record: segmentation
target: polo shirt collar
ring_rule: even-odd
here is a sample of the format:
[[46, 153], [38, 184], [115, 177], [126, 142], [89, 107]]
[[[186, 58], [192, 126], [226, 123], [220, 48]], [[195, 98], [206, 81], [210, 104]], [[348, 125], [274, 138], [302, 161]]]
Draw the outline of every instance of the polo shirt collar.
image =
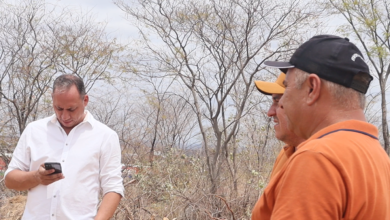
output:
[[291, 146], [287, 145], [284, 147], [283, 147], [285, 154], [287, 157], [288, 159], [295, 151], [295, 146]]
[[378, 131], [377, 127], [369, 123], [363, 121], [355, 120], [346, 120], [348, 121], [344, 121], [333, 124], [318, 131], [314, 134], [308, 139], [299, 145], [297, 148], [298, 149], [304, 145], [308, 142], [312, 140], [317, 139], [334, 131], [342, 129], [350, 129], [358, 131], [362, 133], [366, 133], [367, 134], [375, 137], [378, 138]]

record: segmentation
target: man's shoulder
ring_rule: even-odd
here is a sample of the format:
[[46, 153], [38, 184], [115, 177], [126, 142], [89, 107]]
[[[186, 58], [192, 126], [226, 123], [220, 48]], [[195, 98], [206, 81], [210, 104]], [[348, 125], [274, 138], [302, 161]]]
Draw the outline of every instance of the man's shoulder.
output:
[[309, 140], [305, 142], [300, 146], [298, 147], [299, 151], [310, 151], [319, 152], [336, 151], [345, 148], [349, 148], [356, 145], [356, 144], [353, 140], [360, 138], [353, 135], [354, 136], [349, 136], [342, 133], [333, 133], [326, 136], [319, 138]]
[[107, 125], [101, 122], [93, 117], [92, 117], [88, 119], [89, 121], [92, 125], [94, 130], [97, 131], [98, 131], [109, 134], [117, 134], [114, 130]]
[[97, 129], [107, 132], [113, 133], [117, 133], [114, 130], [107, 125], [97, 120], [95, 120], [94, 125], [96, 128]]
[[302, 147], [307, 149], [310, 148], [316, 148], [329, 146], [334, 146], [345, 147], [365, 144], [368, 142], [376, 142], [379, 144], [377, 136], [378, 135], [377, 128], [371, 124], [362, 121], [352, 120], [347, 121], [339, 122], [324, 128], [314, 134], [298, 148]]
[[48, 122], [50, 122], [50, 119], [51, 121], [53, 116], [49, 116], [44, 118], [43, 118], [33, 121], [32, 122], [28, 123], [27, 127], [30, 128], [39, 127], [47, 125]]
[[310, 153], [319, 154], [333, 161], [334, 159], [341, 160], [346, 160], [352, 156], [356, 157], [365, 156], [364, 154], [368, 152], [373, 151], [382, 150], [379, 141], [374, 137], [372, 137], [366, 134], [346, 129], [340, 129], [323, 136], [313, 139], [307, 141], [302, 144], [302, 146], [299, 146], [297, 153], [304, 153], [302, 154]]

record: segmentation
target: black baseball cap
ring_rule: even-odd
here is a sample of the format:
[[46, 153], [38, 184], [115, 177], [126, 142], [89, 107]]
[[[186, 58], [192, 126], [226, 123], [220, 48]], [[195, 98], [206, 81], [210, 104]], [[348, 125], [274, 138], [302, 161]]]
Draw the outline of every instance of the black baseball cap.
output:
[[267, 61], [263, 62], [266, 66], [277, 67], [283, 72], [286, 73], [289, 68], [297, 68], [309, 73], [315, 73], [321, 78], [353, 89], [364, 94], [367, 92], [370, 83], [373, 79], [369, 72], [368, 66], [365, 62], [362, 54], [358, 48], [346, 38], [342, 38], [334, 35], [319, 35], [313, 37], [301, 45], [293, 54], [289, 62]]

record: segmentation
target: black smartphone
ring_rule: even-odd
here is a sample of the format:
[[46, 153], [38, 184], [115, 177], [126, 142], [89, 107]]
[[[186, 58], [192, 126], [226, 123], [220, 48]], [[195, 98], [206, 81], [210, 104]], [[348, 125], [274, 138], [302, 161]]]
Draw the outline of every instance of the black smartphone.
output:
[[62, 171], [61, 164], [57, 162], [47, 162], [45, 163], [44, 164], [46, 170], [55, 169], [55, 172], [51, 174], [62, 173]]

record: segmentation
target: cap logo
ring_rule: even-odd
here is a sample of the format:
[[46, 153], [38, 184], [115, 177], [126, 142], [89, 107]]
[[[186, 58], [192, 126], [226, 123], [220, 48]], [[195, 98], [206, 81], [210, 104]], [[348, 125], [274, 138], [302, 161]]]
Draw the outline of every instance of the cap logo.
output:
[[351, 58], [352, 61], [355, 61], [357, 57], [359, 57], [364, 61], [363, 57], [356, 53], [354, 54], [353, 55]]

